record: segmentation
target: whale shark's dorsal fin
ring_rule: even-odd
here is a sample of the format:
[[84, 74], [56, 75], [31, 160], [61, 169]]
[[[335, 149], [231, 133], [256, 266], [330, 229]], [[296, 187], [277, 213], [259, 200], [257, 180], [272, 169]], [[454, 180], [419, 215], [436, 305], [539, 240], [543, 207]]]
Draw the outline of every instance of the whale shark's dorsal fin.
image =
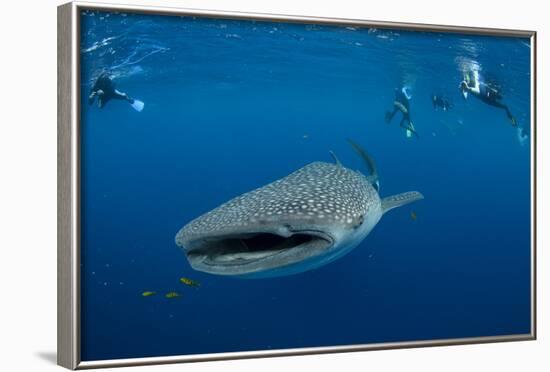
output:
[[394, 208], [399, 207], [418, 200], [424, 199], [424, 196], [420, 193], [416, 191], [411, 191], [402, 193], [390, 196], [382, 199], [381, 204], [382, 202], [382, 213], [385, 213], [390, 210]]
[[342, 167], [342, 164], [337, 157], [335, 153], [331, 150], [329, 152], [330, 154], [333, 158], [335, 162], [338, 166]]
[[370, 175], [375, 177], [378, 178], [378, 174], [376, 165], [373, 158], [359, 145], [353, 141], [349, 139], [347, 139], [347, 140], [355, 151], [356, 151], [365, 162], [367, 165], [369, 169]]
[[362, 147], [350, 139], [347, 140], [355, 151], [356, 151], [365, 162], [369, 170], [370, 174], [367, 178], [371, 184], [375, 187], [378, 192], [380, 188], [379, 186], [378, 173], [375, 161]]

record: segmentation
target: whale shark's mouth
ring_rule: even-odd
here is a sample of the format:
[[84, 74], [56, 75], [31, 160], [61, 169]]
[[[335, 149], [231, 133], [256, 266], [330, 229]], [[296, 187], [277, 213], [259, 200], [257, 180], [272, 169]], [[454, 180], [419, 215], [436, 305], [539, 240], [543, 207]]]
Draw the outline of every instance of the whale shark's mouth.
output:
[[291, 264], [321, 254], [333, 245], [333, 237], [321, 231], [300, 231], [287, 236], [266, 232], [234, 234], [225, 236], [205, 237], [187, 243], [188, 249], [186, 253], [189, 261], [194, 269], [217, 274], [237, 275], [272, 269]]

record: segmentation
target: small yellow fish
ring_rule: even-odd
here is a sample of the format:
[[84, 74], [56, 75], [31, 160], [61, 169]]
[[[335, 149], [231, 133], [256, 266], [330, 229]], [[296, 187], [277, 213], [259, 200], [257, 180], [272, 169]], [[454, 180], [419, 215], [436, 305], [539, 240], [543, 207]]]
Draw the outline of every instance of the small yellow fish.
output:
[[410, 215], [412, 220], [416, 221], [417, 220], [417, 216], [415, 212], [413, 211], [411, 211]]
[[186, 285], [197, 288], [198, 286], [199, 288], [200, 284], [199, 282], [188, 278], [182, 277], [181, 279], [180, 277], [180, 282]]
[[165, 297], [169, 299], [174, 298], [180, 297], [181, 295], [179, 293], [175, 292], [170, 292], [166, 294]]
[[146, 291], [142, 293], [143, 298], [144, 297], [148, 297], [152, 296], [156, 294], [156, 292], [152, 291]]

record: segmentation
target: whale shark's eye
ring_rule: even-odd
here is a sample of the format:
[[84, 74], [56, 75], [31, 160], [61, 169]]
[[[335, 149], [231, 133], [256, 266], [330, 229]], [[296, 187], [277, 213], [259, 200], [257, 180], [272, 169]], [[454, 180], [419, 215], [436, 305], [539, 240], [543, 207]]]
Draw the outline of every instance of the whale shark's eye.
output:
[[362, 225], [364, 221], [364, 217], [365, 216], [361, 215], [358, 217], [357, 224], [352, 227], [355, 229], [356, 229]]

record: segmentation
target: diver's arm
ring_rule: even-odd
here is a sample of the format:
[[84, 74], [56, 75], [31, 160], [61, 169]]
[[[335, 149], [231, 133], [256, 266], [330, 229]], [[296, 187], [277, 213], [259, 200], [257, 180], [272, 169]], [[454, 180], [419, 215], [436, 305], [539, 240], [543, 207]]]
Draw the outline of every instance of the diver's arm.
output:
[[479, 71], [475, 70], [473, 71], [474, 81], [474, 92], [480, 93], [480, 80]]
[[89, 103], [92, 104], [96, 95], [97, 95], [98, 87], [98, 80], [96, 80], [93, 85], [90, 91], [89, 99]]
[[478, 95], [480, 94], [480, 85], [479, 72], [474, 70], [467, 76], [471, 76], [472, 77], [465, 81], [467, 81], [466, 88], [469, 92], [473, 94]]
[[94, 94], [97, 90], [98, 83], [97, 80], [96, 80], [93, 85], [91, 89], [91, 93]]
[[474, 86], [470, 87], [469, 88], [470, 92], [474, 93], [475, 94], [480, 94], [480, 85], [479, 80], [475, 80], [474, 82]]
[[103, 75], [100, 75], [95, 81], [92, 87], [91, 91], [93, 92], [97, 92], [101, 87], [103, 79]]
[[88, 102], [90, 105], [93, 104], [94, 101], [97, 94], [97, 91], [93, 90], [92, 90], [88, 98]]

